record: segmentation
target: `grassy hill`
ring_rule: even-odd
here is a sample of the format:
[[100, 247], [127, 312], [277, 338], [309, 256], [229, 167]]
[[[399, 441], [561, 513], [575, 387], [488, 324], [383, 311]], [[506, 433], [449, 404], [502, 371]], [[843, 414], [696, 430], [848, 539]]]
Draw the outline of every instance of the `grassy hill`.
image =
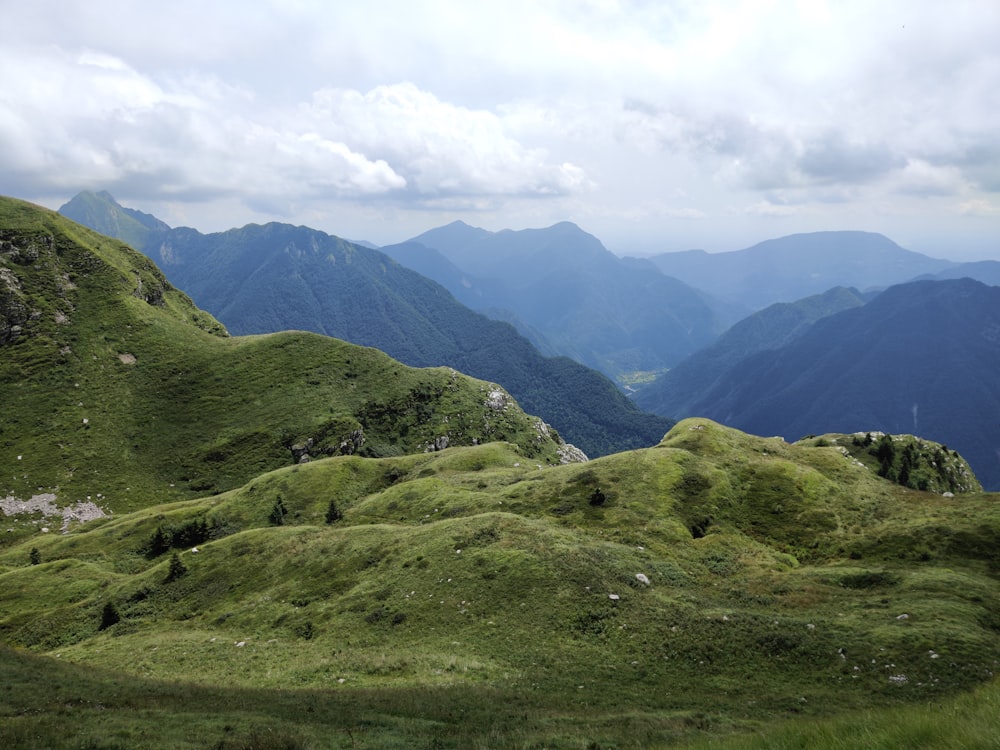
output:
[[[94, 702], [124, 747], [205, 747], [267, 736], [285, 743], [230, 745], [276, 747], [519, 747], [654, 746], [697, 736], [760, 728], [778, 718], [824, 718], [911, 702], [938, 701], [989, 681], [1000, 657], [997, 572], [1000, 512], [993, 496], [974, 494], [950, 498], [907, 490], [881, 478], [835, 446], [788, 445], [779, 439], [755, 438], [702, 419], [679, 423], [659, 446], [574, 465], [541, 467], [507, 442], [375, 460], [350, 455], [279, 469], [219, 495], [119, 514], [58, 535], [36, 535], [0, 552], [0, 640], [21, 650], [2, 653], [30, 694], [48, 674], [68, 675], [57, 699], [78, 717], [81, 742], [96, 733]], [[45, 731], [37, 716], [12, 713], [6, 736], [20, 742]], [[150, 548], [158, 533], [185, 542], [171, 549]], [[49, 657], [33, 679], [26, 650]], [[206, 530], [194, 553], [183, 535], [193, 528]], [[342, 517], [327, 524], [331, 499]], [[101, 675], [102, 688], [89, 695], [93, 675]], [[273, 514], [279, 498], [285, 512], [277, 526]]]
[[[560, 463], [566, 448], [496, 386], [446, 369], [413, 370], [376, 351], [301, 332], [232, 339], [135, 252], [36, 206], [0, 200], [2, 453], [4, 531], [0, 540], [0, 748], [519, 748], [831, 746], [989, 746], [1000, 729], [993, 675], [1000, 660], [1000, 505], [970, 480], [949, 497], [896, 484], [910, 450], [910, 473], [932, 490], [931, 460], [955, 477], [972, 473], [955, 453], [925, 441], [892, 439], [892, 457], [881, 437], [825, 435], [796, 444], [751, 436], [702, 418], [681, 421], [655, 446], [580, 463]], [[86, 498], [108, 513], [85, 522], [64, 515], [60, 534], [44, 511]]]
[[0, 350], [0, 389], [4, 394], [0, 425], [0, 494], [25, 500], [36, 494], [56, 494], [62, 507], [90, 500], [113, 512], [230, 489], [263, 472], [311, 457], [341, 453], [392, 454], [499, 439], [512, 441], [539, 463], [558, 461], [559, 444], [535, 418], [525, 415], [501, 388], [445, 368], [411, 369], [375, 350], [300, 331], [231, 339], [219, 323], [171, 286], [149, 260], [124, 245], [29, 204], [3, 198], [0, 202], [0, 330], [6, 330]]
[[119, 206], [108, 194], [81, 193], [59, 210], [64, 214], [99, 231], [118, 232], [159, 264], [170, 280], [237, 334], [260, 334], [290, 329], [312, 331], [378, 349], [413, 367], [448, 366], [481, 379], [502, 384], [525, 410], [542, 418], [590, 457], [655, 444], [674, 422], [639, 410], [607, 377], [565, 357], [544, 357], [510, 325], [470, 311], [436, 283], [399, 264], [382, 253], [309, 228], [277, 223], [254, 225], [206, 235], [189, 228], [172, 229], [145, 214]]

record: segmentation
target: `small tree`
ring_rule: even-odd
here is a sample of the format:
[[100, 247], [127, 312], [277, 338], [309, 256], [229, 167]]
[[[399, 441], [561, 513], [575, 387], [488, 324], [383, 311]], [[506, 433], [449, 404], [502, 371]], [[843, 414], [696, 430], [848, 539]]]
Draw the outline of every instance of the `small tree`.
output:
[[328, 506], [325, 516], [325, 520], [327, 524], [332, 524], [343, 519], [343, 514], [339, 509], [334, 499], [331, 499]]
[[287, 511], [280, 496], [276, 499], [269, 516], [269, 521], [271, 524], [276, 526], [284, 524], [284, 519], [287, 514]]
[[589, 504], [594, 507], [603, 506], [607, 500], [605, 493], [599, 488], [595, 488], [589, 499]]
[[31, 565], [37, 565], [41, 563], [41, 556], [39, 551], [36, 547], [32, 547], [29, 553], [29, 561]]
[[168, 551], [171, 545], [171, 541], [164, 532], [161, 526], [158, 526], [148, 543], [147, 547], [146, 556], [150, 559], [157, 557]]
[[99, 630], [104, 630], [112, 626], [120, 621], [120, 616], [116, 608], [113, 603], [109, 601], [104, 606], [102, 611], [101, 622], [99, 626]]
[[894, 442], [891, 435], [886, 434], [881, 437], [876, 445], [874, 456], [882, 463], [890, 465], [894, 463], [896, 454], [895, 449]]
[[164, 582], [168, 583], [176, 580], [183, 576], [187, 573], [187, 569], [181, 560], [177, 552], [173, 552], [169, 563], [168, 574]]

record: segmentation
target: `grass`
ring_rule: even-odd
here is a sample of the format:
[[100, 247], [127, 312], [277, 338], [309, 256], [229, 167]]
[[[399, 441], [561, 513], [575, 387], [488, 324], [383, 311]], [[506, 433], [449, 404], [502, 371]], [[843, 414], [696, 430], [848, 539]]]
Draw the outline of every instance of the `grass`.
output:
[[298, 460], [297, 447], [316, 457], [347, 452], [374, 456], [421, 452], [445, 436], [451, 446], [508, 439], [537, 462], [558, 462], [556, 442], [541, 434], [538, 421], [520, 411], [513, 401], [497, 409], [486, 405], [492, 386], [445, 369], [407, 368], [378, 351], [311, 334], [293, 332], [230, 339], [220, 325], [167, 283], [150, 261], [122, 244], [89, 231], [53, 213], [8, 198], [0, 202], [1, 231], [10, 248], [0, 257], [0, 266], [14, 281], [0, 301], [0, 314], [24, 329], [4, 350], [0, 373], [5, 405], [0, 426], [0, 493], [24, 499], [41, 492], [57, 492], [62, 507], [92, 498], [112, 512], [230, 490], [257, 475]]
[[994, 683], [956, 699], [926, 704], [858, 712], [833, 719], [819, 720], [794, 720], [774, 725], [768, 725], [753, 733], [720, 738], [700, 739], [684, 746], [689, 750], [796, 750], [808, 748], [824, 748], [828, 750], [852, 750], [861, 747], [877, 750], [895, 750], [899, 748], [932, 748], [936, 750], [968, 750], [994, 748], [1000, 723], [1000, 691]]
[[[56, 533], [40, 532], [41, 519], [9, 518], [0, 551], [0, 746], [13, 748], [666, 747], [693, 741], [695, 747], [988, 746], [997, 728], [993, 675], [1000, 660], [1000, 515], [995, 496], [974, 492], [949, 497], [900, 487], [832, 444], [756, 438], [699, 418], [677, 424], [657, 447], [559, 466], [555, 446], [520, 409], [486, 406], [490, 386], [445, 370], [408, 370], [378, 352], [299, 333], [232, 340], [157, 278], [155, 271], [117, 245], [82, 251], [80, 242], [105, 243], [57, 220], [4, 202], [5, 222], [25, 217], [3, 261], [25, 269], [14, 295], [45, 309], [26, 336], [5, 350], [2, 475], [15, 495], [54, 490], [62, 502], [99, 493], [112, 515]], [[367, 439], [348, 455], [334, 454], [359, 426]], [[426, 442], [444, 431], [454, 439], [447, 450], [424, 452]], [[311, 451], [314, 461], [291, 465], [291, 449]], [[161, 306], [136, 296], [137, 276]], [[331, 500], [342, 516], [326, 523]]]
[[[441, 747], [644, 747], [767, 727], [780, 718], [832, 719], [878, 707], [941, 700], [989, 682], [1000, 656], [997, 585], [990, 549], [952, 541], [999, 527], [991, 495], [945, 498], [902, 489], [854, 465], [834, 448], [794, 446], [747, 436], [700, 419], [679, 424], [659, 446], [576, 465], [540, 468], [507, 443], [392, 458], [339, 457], [273, 471], [227, 493], [124, 513], [58, 536], [38, 535], [0, 553], [0, 639], [63, 665], [111, 672], [117, 680], [163, 687], [161, 681], [212, 693], [222, 723], [244, 739], [265, 729], [304, 747], [350, 747], [350, 733], [377, 747], [408, 746], [432, 736]], [[144, 551], [157, 528], [181, 529], [202, 518], [211, 534], [197, 552], [179, 551], [187, 573], [168, 583], [169, 553], [149, 558]], [[304, 699], [336, 702], [352, 721], [315, 718], [337, 725], [331, 740], [288, 706]], [[902, 544], [929, 529], [947, 528], [952, 534], [915, 561]], [[122, 717], [122, 737], [157, 748], [156, 739], [140, 739], [146, 719]], [[699, 536], [687, 528], [693, 505], [712, 518]], [[288, 511], [283, 526], [271, 526], [268, 513], [279, 495]], [[322, 519], [330, 497], [335, 497], [344, 519], [327, 526]], [[121, 620], [101, 630], [102, 612], [111, 601]], [[227, 739], [206, 715], [202, 735]], [[835, 519], [821, 528], [801, 522], [820, 513]], [[256, 701], [281, 706], [263, 722]], [[29, 544], [38, 549], [42, 564], [30, 565]], [[388, 700], [376, 718], [363, 707]], [[603, 488], [604, 505], [591, 505], [595, 488]], [[169, 746], [195, 741], [176, 735]]]

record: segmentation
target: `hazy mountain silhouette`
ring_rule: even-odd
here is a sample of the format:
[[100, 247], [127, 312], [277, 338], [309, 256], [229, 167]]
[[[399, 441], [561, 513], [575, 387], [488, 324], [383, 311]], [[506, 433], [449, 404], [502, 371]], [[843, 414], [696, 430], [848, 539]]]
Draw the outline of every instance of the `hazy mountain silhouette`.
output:
[[863, 291], [905, 282], [921, 275], [938, 273], [958, 264], [906, 250], [882, 235], [857, 231], [834, 231], [792, 235], [766, 241], [739, 251], [711, 253], [699, 250], [660, 254], [650, 258], [664, 273], [674, 276], [695, 287], [732, 302], [757, 310], [776, 302], [786, 302], [821, 293], [835, 286], [854, 287]]
[[[625, 261], [611, 253], [594, 237], [568, 221], [543, 229], [491, 232], [458, 222], [423, 233], [406, 243], [382, 249], [401, 262], [435, 278], [465, 303], [478, 309], [500, 308], [508, 310], [522, 323], [524, 331], [536, 331], [556, 350], [613, 376], [639, 370], [654, 370], [669, 367], [715, 338], [734, 318], [727, 318], [728, 308], [717, 309], [709, 298], [680, 281], [660, 273], [650, 262]], [[438, 257], [419, 246], [440, 252]]]
[[778, 349], [804, 333], [817, 320], [842, 310], [863, 305], [866, 300], [857, 290], [837, 287], [824, 293], [791, 303], [777, 303], [747, 317], [722, 334], [714, 343], [692, 355], [632, 397], [643, 408], [658, 414], [688, 416], [695, 414], [695, 406], [714, 385], [745, 359], [760, 352]]

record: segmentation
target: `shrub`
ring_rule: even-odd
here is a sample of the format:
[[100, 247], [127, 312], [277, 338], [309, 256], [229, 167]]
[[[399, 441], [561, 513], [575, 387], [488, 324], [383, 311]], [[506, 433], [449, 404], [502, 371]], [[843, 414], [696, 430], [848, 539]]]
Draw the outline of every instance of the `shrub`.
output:
[[337, 506], [335, 500], [331, 499], [328, 506], [325, 516], [325, 522], [328, 524], [332, 524], [343, 519], [343, 515]]
[[280, 496], [276, 500], [272, 508], [268, 519], [270, 524], [276, 526], [283, 525], [285, 516], [287, 515], [287, 511]]
[[102, 610], [101, 621], [98, 629], [102, 631], [114, 625], [120, 621], [120, 616], [116, 608], [112, 602], [107, 602]]
[[178, 579], [187, 573], [187, 569], [176, 552], [171, 555], [168, 572], [165, 582], [169, 583]]
[[152, 559], [159, 556], [168, 551], [171, 545], [170, 540], [159, 525], [147, 544], [146, 551], [146, 557]]

